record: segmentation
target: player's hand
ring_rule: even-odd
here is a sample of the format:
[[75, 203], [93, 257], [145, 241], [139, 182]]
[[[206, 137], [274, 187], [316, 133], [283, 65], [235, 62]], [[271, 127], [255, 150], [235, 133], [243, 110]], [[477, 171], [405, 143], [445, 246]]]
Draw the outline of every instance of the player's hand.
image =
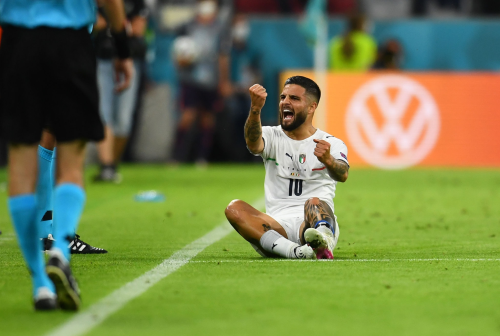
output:
[[134, 75], [134, 67], [133, 62], [131, 58], [125, 59], [115, 59], [114, 62], [115, 84], [115, 92], [121, 92], [128, 88]]
[[313, 140], [316, 144], [314, 154], [318, 159], [319, 161], [329, 167], [332, 163], [332, 157], [330, 153], [330, 147], [331, 147], [330, 143], [324, 140], [313, 139]]
[[249, 88], [249, 90], [251, 101], [251, 109], [257, 109], [260, 111], [263, 107], [265, 103], [267, 95], [266, 89], [262, 86], [258, 84], [255, 84]]

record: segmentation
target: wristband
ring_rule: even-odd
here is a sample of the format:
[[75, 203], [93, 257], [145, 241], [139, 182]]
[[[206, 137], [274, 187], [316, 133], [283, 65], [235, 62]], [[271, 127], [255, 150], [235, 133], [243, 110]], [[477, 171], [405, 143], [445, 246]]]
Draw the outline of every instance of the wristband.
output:
[[120, 59], [125, 59], [130, 57], [130, 49], [128, 43], [128, 37], [124, 28], [122, 31], [117, 33], [115, 32], [111, 32], [115, 42], [115, 46], [117, 57]]

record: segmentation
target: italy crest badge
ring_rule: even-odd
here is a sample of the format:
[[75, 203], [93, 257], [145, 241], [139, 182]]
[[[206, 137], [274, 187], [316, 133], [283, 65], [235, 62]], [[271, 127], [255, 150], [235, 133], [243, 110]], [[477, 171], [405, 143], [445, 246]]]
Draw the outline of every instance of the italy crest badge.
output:
[[306, 155], [304, 154], [300, 154], [299, 158], [299, 162], [302, 164], [305, 163], [306, 159]]

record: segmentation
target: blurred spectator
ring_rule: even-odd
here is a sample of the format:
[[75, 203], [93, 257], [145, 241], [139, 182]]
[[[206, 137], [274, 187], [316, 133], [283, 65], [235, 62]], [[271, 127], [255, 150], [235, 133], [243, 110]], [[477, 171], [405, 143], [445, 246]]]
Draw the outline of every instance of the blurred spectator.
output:
[[327, 3], [328, 13], [331, 14], [344, 14], [351, 13], [355, 11], [357, 7], [357, 0], [328, 0]]
[[121, 93], [116, 93], [115, 88], [114, 73], [112, 59], [115, 55], [114, 43], [102, 11], [99, 12], [97, 21], [94, 27], [97, 64], [98, 85], [100, 97], [100, 109], [101, 117], [105, 125], [105, 139], [98, 144], [98, 155], [101, 165], [99, 174], [94, 177], [94, 181], [119, 182], [121, 178], [117, 171], [117, 167], [127, 143], [132, 126], [133, 114], [136, 103], [140, 80], [147, 49], [144, 37], [147, 24], [148, 11], [143, 0], [123, 0], [127, 18], [127, 29], [131, 54], [134, 61], [135, 73], [129, 88]]
[[[413, 0], [413, 6], [412, 10], [414, 15], [419, 16], [444, 17], [456, 16], [460, 16], [466, 14], [470, 14], [473, 8], [473, 3], [477, 4], [478, 3], [482, 2], [482, 0]], [[499, 0], [494, 0], [494, 2], [499, 3]]]
[[413, 7], [414, 14], [419, 15], [427, 15], [429, 11], [429, 9], [430, 3], [434, 3], [437, 7], [444, 8], [448, 8], [453, 9], [459, 11], [460, 7], [461, 0], [435, 0], [437, 1], [431, 0], [432, 1], [426, 0], [414, 0]]
[[348, 29], [345, 34], [334, 37], [330, 43], [329, 50], [330, 54], [329, 59], [329, 69], [337, 71], [364, 71], [370, 69], [375, 62], [377, 49], [375, 40], [370, 35], [365, 32], [366, 21], [364, 15], [356, 14], [350, 17], [348, 21]]
[[306, 3], [307, 5], [307, 0], [276, 0], [278, 4], [280, 12], [284, 14], [299, 13], [300, 13], [304, 10]]
[[304, 11], [306, 1], [300, 0], [254, 0], [250, 1], [246, 0], [235, 0], [235, 11], [243, 13], [253, 14], [260, 13], [267, 13], [298, 14]]
[[496, 15], [496, 16], [500, 15], [500, 1], [496, 0], [470, 0], [473, 1], [473, 8], [474, 12], [479, 14], [480, 15], [484, 15], [488, 16], [492, 15]]
[[[248, 14], [299, 14], [303, 13], [307, 4], [308, 0], [251, 0], [253, 1], [245, 0], [234, 0], [235, 11]], [[344, 14], [352, 11], [356, 9], [356, 0], [327, 0], [328, 13], [333, 14]]]
[[230, 76], [232, 87], [232, 93], [226, 100], [226, 106], [230, 115], [231, 123], [231, 148], [236, 150], [233, 159], [239, 161], [243, 160], [247, 157], [252, 157], [240, 149], [246, 147], [244, 136], [242, 132], [248, 113], [250, 106], [250, 98], [248, 90], [253, 84], [261, 82], [260, 63], [260, 54], [246, 42], [250, 33], [250, 26], [246, 16], [242, 14], [239, 14], [234, 16], [232, 31], [231, 30], [232, 46], [230, 56]]
[[411, 15], [412, 5], [413, 0], [358, 0], [358, 9], [367, 15], [370, 19], [375, 20], [386, 20], [409, 17]]
[[402, 57], [403, 59], [402, 47], [398, 40], [394, 39], [390, 39], [381, 45], [378, 51], [377, 59], [374, 65], [373, 69], [383, 69], [396, 70], [401, 69]]
[[[225, 25], [218, 16], [218, 6], [215, 0], [200, 0], [197, 5], [197, 13], [195, 19], [179, 29], [180, 36], [174, 43], [174, 54], [178, 68], [178, 76], [180, 84], [180, 102], [181, 116], [178, 124], [173, 156], [174, 161], [183, 162], [188, 160], [192, 145], [196, 143], [196, 162], [201, 165], [206, 164], [212, 146], [215, 115], [222, 107], [222, 96], [228, 96], [231, 90], [229, 79], [229, 62], [230, 42]], [[195, 125], [199, 121], [199, 130], [194, 137], [190, 136], [189, 132]]]

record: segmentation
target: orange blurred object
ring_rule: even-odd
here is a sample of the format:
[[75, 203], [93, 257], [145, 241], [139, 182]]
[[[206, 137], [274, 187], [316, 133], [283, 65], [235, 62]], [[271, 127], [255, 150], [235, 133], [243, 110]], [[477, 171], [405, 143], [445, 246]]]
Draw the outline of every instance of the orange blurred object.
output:
[[[319, 104], [327, 102], [326, 131], [343, 140], [349, 149], [348, 158], [351, 166], [374, 166], [386, 169], [399, 169], [413, 166], [444, 167], [500, 167], [500, 113], [498, 112], [500, 83], [500, 75], [491, 73], [415, 73], [393, 72], [372, 72], [363, 74], [350, 74], [328, 73], [327, 78], [327, 89], [322, 88], [322, 97], [327, 97]], [[291, 75], [301, 75], [314, 79], [314, 73], [310, 71], [287, 71], [281, 75], [282, 84]]]

